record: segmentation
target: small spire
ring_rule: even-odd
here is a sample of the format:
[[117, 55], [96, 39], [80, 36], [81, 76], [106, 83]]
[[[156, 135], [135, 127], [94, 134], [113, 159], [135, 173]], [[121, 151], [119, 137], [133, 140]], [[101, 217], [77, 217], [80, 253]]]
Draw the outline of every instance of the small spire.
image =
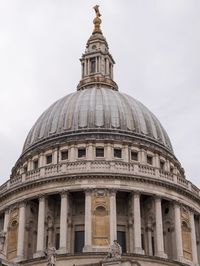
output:
[[97, 5], [93, 7], [95, 11], [96, 15], [96, 16], [93, 21], [94, 27], [93, 34], [98, 33], [102, 34], [100, 33], [102, 33], [100, 26], [100, 25], [102, 22], [101, 18], [100, 20], [101, 15], [99, 10], [99, 6]]

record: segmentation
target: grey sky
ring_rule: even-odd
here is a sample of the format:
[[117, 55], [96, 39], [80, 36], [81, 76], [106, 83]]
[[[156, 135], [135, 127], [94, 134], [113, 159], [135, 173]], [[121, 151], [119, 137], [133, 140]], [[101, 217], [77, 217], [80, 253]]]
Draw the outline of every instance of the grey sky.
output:
[[143, 103], [156, 115], [169, 134], [176, 155], [185, 169], [187, 178], [200, 187], [200, 174], [199, 170], [200, 154], [200, 25], [200, 0], [105, 0], [99, 1], [85, 0], [0, 0], [0, 119], [1, 123], [0, 132], [0, 183], [4, 182], [9, 176], [11, 169], [21, 152], [24, 141], [28, 132], [41, 113], [59, 98], [75, 90], [80, 78], [80, 66], [79, 59], [84, 51], [86, 42], [92, 31], [92, 21], [94, 17], [93, 6], [99, 3], [103, 22], [102, 26], [103, 32], [109, 44], [110, 50], [116, 62], [115, 69], [115, 78], [121, 91], [129, 94]]

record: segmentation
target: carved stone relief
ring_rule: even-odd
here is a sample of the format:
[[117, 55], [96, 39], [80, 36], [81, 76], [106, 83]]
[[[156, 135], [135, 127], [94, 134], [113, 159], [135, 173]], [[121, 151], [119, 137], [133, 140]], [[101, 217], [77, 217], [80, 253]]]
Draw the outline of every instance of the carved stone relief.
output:
[[102, 191], [98, 190], [100, 191], [95, 191], [95, 192], [92, 196], [92, 243], [93, 245], [102, 246], [108, 245], [109, 241], [109, 197], [105, 191]]
[[8, 231], [8, 235], [7, 252], [7, 257], [8, 259], [12, 259], [16, 257], [17, 253], [17, 249], [18, 231], [18, 227], [19, 213], [19, 209], [17, 208], [15, 209], [13, 209], [10, 213], [9, 222]]
[[185, 208], [182, 207], [181, 212], [181, 218], [182, 234], [183, 252], [183, 254], [184, 258], [188, 260], [192, 260], [192, 250], [191, 235], [191, 231], [190, 220], [189, 211]]

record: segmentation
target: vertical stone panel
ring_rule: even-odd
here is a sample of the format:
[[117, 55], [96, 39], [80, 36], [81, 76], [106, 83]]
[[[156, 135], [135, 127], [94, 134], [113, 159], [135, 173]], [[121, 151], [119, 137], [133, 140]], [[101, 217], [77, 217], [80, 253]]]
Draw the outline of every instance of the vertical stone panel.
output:
[[19, 214], [19, 209], [17, 208], [15, 209], [13, 209], [10, 213], [8, 229], [8, 234], [7, 251], [7, 257], [9, 260], [12, 259], [16, 258], [17, 254], [17, 250], [18, 232]]
[[92, 196], [92, 245], [99, 246], [104, 246], [108, 245], [109, 241], [109, 198], [106, 192], [100, 190], [95, 192]]
[[183, 253], [183, 257], [188, 260], [191, 260], [192, 262], [192, 248], [191, 235], [191, 231], [190, 216], [189, 212], [186, 208], [182, 207], [181, 210], [181, 223], [182, 237]]

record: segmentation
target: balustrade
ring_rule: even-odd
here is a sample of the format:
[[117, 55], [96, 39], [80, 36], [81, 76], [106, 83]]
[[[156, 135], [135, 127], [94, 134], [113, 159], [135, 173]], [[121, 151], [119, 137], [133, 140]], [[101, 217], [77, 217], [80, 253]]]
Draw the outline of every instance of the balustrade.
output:
[[[188, 181], [180, 176], [170, 172], [164, 171], [156, 167], [145, 165], [138, 163], [129, 163], [121, 161], [113, 161], [97, 160], [93, 161], [83, 160], [79, 160], [75, 162], [68, 162], [41, 167], [35, 170], [31, 170], [26, 173], [22, 175], [19, 175], [11, 179], [0, 187], [0, 193], [4, 192], [11, 187], [15, 187], [23, 182], [27, 182], [46, 177], [51, 176], [57, 176], [65, 174], [86, 173], [90, 172], [99, 173], [117, 173], [132, 174], [136, 176], [141, 176], [163, 180], [177, 184], [191, 191], [196, 195], [200, 195], [199, 189]], [[26, 178], [22, 178], [23, 175]]]

